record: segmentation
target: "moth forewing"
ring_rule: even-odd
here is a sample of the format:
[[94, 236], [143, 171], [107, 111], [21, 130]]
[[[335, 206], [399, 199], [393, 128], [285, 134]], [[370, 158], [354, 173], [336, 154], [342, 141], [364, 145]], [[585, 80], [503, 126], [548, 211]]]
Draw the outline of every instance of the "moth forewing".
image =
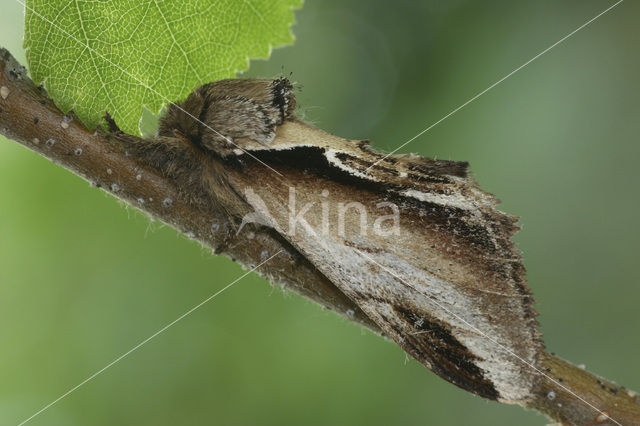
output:
[[[512, 222], [488, 204], [474, 198], [475, 188], [458, 180], [451, 180], [448, 196], [442, 194], [442, 182], [437, 182], [439, 192], [426, 192], [425, 183], [415, 185], [419, 190], [394, 186], [386, 182], [373, 183], [332, 164], [326, 156], [327, 148], [311, 150], [308, 143], [279, 153], [263, 152], [260, 158], [276, 165], [282, 176], [275, 175], [250, 158], [243, 158], [243, 167], [231, 170], [228, 177], [231, 185], [260, 216], [294, 246], [383, 329], [385, 333], [416, 359], [450, 382], [487, 398], [513, 402], [527, 400], [535, 377], [527, 363], [534, 365], [541, 346], [519, 256], [509, 240], [512, 230], [500, 230], [501, 222]], [[398, 230], [393, 232], [393, 218], [388, 217], [386, 225], [375, 228], [376, 221], [391, 211], [380, 206], [390, 202], [398, 207]], [[448, 201], [452, 199], [465, 201], [466, 207]], [[301, 123], [287, 123], [281, 127], [297, 126]], [[416, 198], [411, 191], [425, 195]]]
[[[510, 238], [517, 230], [516, 219], [495, 209], [497, 201], [467, 176], [467, 163], [432, 159], [411, 155], [385, 156], [371, 149], [366, 141], [352, 141], [332, 136], [295, 119], [292, 112], [295, 101], [288, 80], [245, 80], [215, 82], [197, 89], [180, 107], [173, 106], [162, 121], [160, 135], [180, 134], [191, 142], [204, 164], [201, 180], [226, 211], [235, 216], [240, 228], [250, 221], [273, 229], [363, 310], [385, 333], [412, 356], [446, 380], [486, 398], [508, 402], [526, 402], [535, 383], [534, 371], [542, 346], [521, 259]], [[193, 120], [193, 116], [206, 118], [204, 124]]]

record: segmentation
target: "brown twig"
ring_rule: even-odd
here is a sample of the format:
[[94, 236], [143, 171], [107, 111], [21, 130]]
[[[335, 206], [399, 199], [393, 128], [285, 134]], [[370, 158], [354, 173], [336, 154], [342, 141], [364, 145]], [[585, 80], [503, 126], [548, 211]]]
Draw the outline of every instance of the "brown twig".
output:
[[191, 238], [249, 268], [257, 265], [265, 259], [265, 253], [274, 254], [281, 250], [285, 252], [259, 268], [258, 272], [272, 281], [277, 282], [322, 305], [379, 332], [377, 326], [352, 302], [289, 245], [265, 228], [248, 226], [244, 232], [253, 238], [236, 238], [231, 245], [227, 241], [230, 233], [231, 219], [222, 211], [206, 209], [192, 203], [188, 196], [181, 193], [172, 181], [144, 163], [130, 152], [132, 136], [121, 137], [116, 133], [107, 133], [101, 130], [89, 131], [81, 123], [58, 110], [42, 88], [37, 86], [27, 77], [24, 69], [7, 50], [0, 48], [0, 130], [3, 135], [62, 166], [107, 192], [173, 227]]
[[[284, 252], [259, 268], [256, 272], [380, 334], [380, 329], [360, 309], [290, 245], [267, 228], [251, 225], [245, 228], [240, 238], [234, 238], [233, 221], [221, 210], [204, 207], [179, 190], [173, 181], [140, 159], [128, 149], [132, 137], [101, 131], [91, 132], [76, 120], [58, 110], [42, 88], [36, 87], [9, 52], [0, 48], [0, 133], [62, 166], [122, 200], [164, 222], [220, 254], [224, 254], [247, 267], [258, 265], [270, 254]], [[637, 394], [585, 371], [553, 355], [544, 354], [537, 367], [545, 376], [541, 375], [530, 402], [525, 406], [539, 411], [559, 422], [578, 425], [640, 425], [640, 400]]]
[[539, 381], [534, 391], [534, 398], [528, 406], [541, 412], [558, 422], [570, 425], [640, 425], [640, 398], [637, 393], [588, 372], [552, 354], [545, 353], [540, 361], [540, 367], [547, 378]]

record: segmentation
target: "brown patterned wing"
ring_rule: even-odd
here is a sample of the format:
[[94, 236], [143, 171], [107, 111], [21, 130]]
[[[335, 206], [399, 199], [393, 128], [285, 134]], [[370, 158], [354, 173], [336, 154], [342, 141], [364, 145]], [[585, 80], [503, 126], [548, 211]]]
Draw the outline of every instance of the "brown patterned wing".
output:
[[479, 188], [466, 172], [466, 163], [434, 160], [415, 156], [392, 156], [385, 158], [362, 142], [341, 139], [315, 131], [312, 138], [302, 122], [287, 122], [278, 129], [278, 135], [270, 149], [258, 148], [249, 151], [253, 156], [275, 168], [282, 176], [277, 175], [250, 156], [239, 155], [237, 167], [229, 168], [228, 177], [231, 187], [253, 208], [261, 223], [274, 228], [381, 327], [386, 334], [416, 359], [448, 381], [489, 399], [513, 402], [526, 400], [536, 378], [532, 367], [543, 349], [521, 258], [510, 239], [517, 230], [516, 219], [495, 209], [496, 199]]

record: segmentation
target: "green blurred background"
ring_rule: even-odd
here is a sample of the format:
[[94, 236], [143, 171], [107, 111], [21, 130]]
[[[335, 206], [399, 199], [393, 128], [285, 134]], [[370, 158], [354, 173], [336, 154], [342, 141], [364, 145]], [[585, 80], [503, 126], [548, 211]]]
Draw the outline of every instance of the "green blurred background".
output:
[[[539, 321], [549, 350], [621, 384], [640, 391], [638, 304], [640, 300], [638, 258], [640, 191], [640, 119], [640, 5], [625, 2], [402, 150], [445, 159], [469, 160], [480, 184], [503, 199], [502, 209], [520, 216], [523, 229], [517, 236], [540, 313]], [[34, 425], [285, 425], [542, 425], [546, 421], [536, 413], [485, 401], [450, 385], [404, 355], [399, 348], [253, 274], [30, 422]], [[227, 258], [216, 257], [171, 229], [157, 224], [55, 165], [4, 138], [0, 144], [0, 424], [16, 424], [244, 272]], [[309, 0], [297, 16], [295, 45], [275, 50], [269, 61], [253, 61], [248, 75], [270, 77], [289, 72], [304, 86], [299, 96], [303, 118], [343, 137], [371, 139], [378, 148], [390, 151], [612, 4], [601, 0], [541, 1], [450, 1]], [[22, 6], [14, 0], [0, 0], [0, 42], [24, 62]]]

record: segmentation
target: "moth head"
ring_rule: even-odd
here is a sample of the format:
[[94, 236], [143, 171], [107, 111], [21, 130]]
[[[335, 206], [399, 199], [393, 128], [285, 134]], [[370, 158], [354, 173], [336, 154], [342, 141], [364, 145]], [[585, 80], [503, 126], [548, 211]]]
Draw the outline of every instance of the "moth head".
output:
[[296, 101], [291, 80], [283, 77], [276, 79], [231, 79], [214, 82], [198, 87], [183, 102], [170, 105], [165, 116], [160, 121], [159, 136], [173, 136], [177, 134], [188, 139], [197, 146], [223, 156], [229, 155], [236, 149], [245, 149], [251, 144], [246, 141], [253, 141], [265, 146], [269, 145], [275, 136], [276, 127], [292, 116], [296, 106]]

